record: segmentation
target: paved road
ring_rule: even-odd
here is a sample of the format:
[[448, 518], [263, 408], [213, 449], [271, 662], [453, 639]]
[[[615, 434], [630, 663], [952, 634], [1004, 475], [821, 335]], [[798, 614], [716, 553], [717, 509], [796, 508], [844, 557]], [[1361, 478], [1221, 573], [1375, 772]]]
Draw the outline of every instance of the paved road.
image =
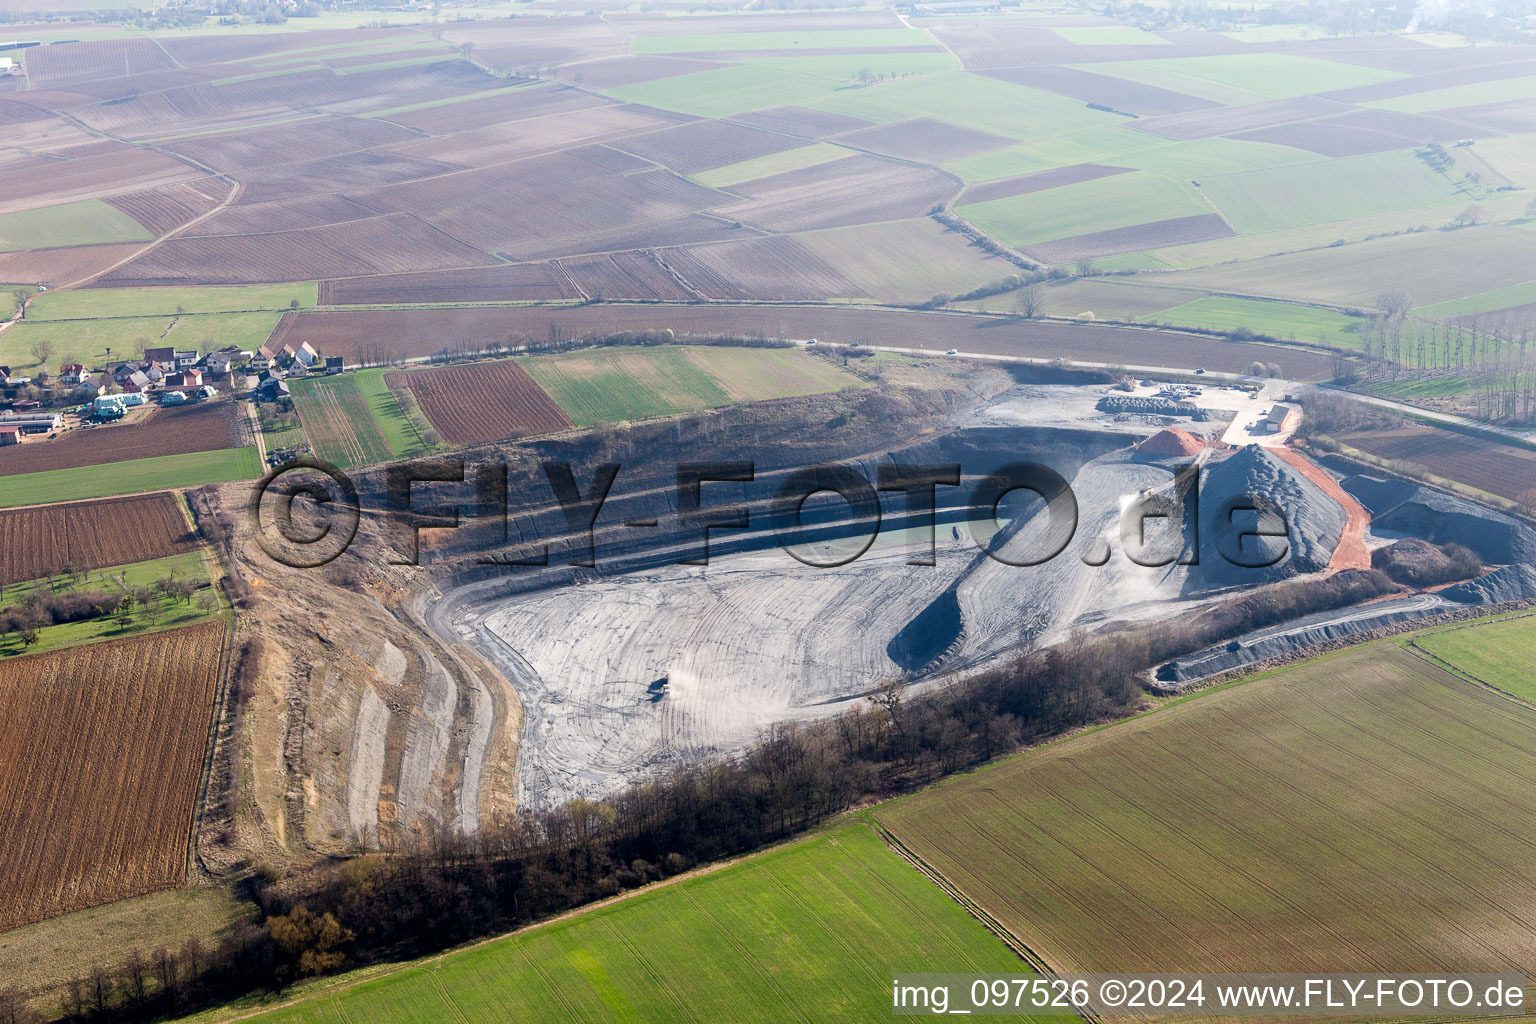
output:
[[1503, 427], [1457, 415], [1438, 412], [1387, 399], [1346, 390], [1332, 385], [1317, 385], [1370, 405], [1385, 408], [1422, 419], [1475, 429], [1481, 432], [1498, 435], [1526, 445], [1536, 445], [1536, 429], [1519, 429]]

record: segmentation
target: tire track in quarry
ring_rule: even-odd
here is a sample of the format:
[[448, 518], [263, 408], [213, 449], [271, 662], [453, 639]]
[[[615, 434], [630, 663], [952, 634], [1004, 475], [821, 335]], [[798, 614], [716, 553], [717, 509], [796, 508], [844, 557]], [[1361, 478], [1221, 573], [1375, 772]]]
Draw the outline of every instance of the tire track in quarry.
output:
[[1300, 452], [1286, 445], [1269, 449], [1320, 489], [1343, 509], [1347, 518], [1345, 528], [1331, 557], [1327, 571], [1330, 575], [1346, 569], [1371, 569], [1370, 553], [1365, 543], [1364, 534], [1371, 520], [1370, 515], [1358, 501], [1346, 492], [1332, 476]]

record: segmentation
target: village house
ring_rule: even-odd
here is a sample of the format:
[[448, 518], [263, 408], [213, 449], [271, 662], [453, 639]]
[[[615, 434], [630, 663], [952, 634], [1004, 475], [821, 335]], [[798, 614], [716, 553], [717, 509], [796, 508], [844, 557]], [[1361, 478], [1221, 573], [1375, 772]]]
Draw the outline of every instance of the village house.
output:
[[342, 357], [336, 356], [325, 358], [325, 375], [336, 375], [344, 372], [344, 361]]
[[144, 358], [145, 362], [157, 365], [165, 371], [169, 371], [175, 369], [176, 353], [174, 347], [151, 347], [145, 349]]
[[61, 384], [73, 386], [88, 382], [94, 376], [86, 367], [78, 363], [66, 363], [60, 368], [59, 380]]
[[193, 367], [169, 375], [165, 378], [164, 387], [173, 389], [192, 388], [200, 387], [203, 383], [201, 371]]
[[247, 370], [258, 373], [270, 369], [274, 362], [275, 354], [267, 345], [262, 345], [247, 363]]

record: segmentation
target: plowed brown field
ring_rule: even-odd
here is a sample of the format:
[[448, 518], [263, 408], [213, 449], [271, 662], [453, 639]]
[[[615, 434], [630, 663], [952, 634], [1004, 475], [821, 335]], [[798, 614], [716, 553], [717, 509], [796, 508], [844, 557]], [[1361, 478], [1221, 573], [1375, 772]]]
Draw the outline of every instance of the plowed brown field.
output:
[[186, 878], [188, 840], [218, 674], [224, 624], [216, 620], [195, 626], [0, 663], [0, 822], [0, 931], [118, 899], [180, 886]]
[[237, 406], [227, 401], [212, 401], [178, 407], [155, 409], [136, 423], [105, 426], [70, 431], [54, 440], [34, 440], [0, 450], [0, 476], [61, 469], [75, 469], [149, 457], [219, 450], [241, 446]]
[[169, 556], [194, 549], [198, 544], [174, 495], [164, 492], [134, 496], [0, 511], [0, 576], [6, 584], [38, 578], [71, 565], [78, 569], [94, 569]]
[[492, 362], [386, 375], [386, 380], [391, 388], [408, 387], [435, 428], [452, 444], [474, 444], [515, 437], [554, 432], [573, 425], [544, 390], [519, 366], [509, 359]]

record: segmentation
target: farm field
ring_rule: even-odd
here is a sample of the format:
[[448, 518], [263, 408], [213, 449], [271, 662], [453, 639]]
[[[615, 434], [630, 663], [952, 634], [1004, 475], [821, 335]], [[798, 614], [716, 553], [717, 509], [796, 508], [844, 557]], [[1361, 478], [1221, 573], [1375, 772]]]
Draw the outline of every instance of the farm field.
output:
[[466, 445], [537, 434], [552, 433], [571, 426], [571, 420], [514, 360], [497, 361], [389, 374], [384, 379], [391, 389], [409, 389], [436, 430], [452, 445]]
[[1511, 501], [1517, 501], [1521, 493], [1529, 488], [1536, 470], [1536, 450], [1509, 444], [1500, 444], [1422, 423], [1413, 423], [1397, 427], [1340, 434], [1338, 441], [1383, 460], [1408, 463], [1436, 476], [1467, 485]]
[[243, 410], [226, 400], [214, 400], [176, 407], [152, 408], [132, 422], [81, 428], [65, 432], [54, 440], [27, 442], [0, 450], [0, 476], [96, 467], [139, 458], [152, 451], [161, 457], [238, 448], [242, 442]]
[[1350, 649], [1034, 751], [876, 810], [879, 821], [1058, 970], [1156, 971], [1174, 963], [1188, 971], [1423, 970], [1520, 971], [1536, 954], [1536, 888], [1520, 867], [1536, 831], [1536, 814], [1522, 798], [1535, 765], [1536, 713], [1429, 664], [1394, 642]]
[[0, 251], [11, 251], [117, 242], [150, 241], [154, 236], [128, 216], [100, 200], [86, 200], [80, 202], [12, 213], [0, 214]]
[[1530, 670], [1536, 655], [1536, 619], [1527, 614], [1515, 617], [1471, 624], [1422, 634], [1412, 640], [1413, 645], [1477, 680], [1487, 683], [1528, 702], [1536, 703], [1536, 681]]
[[1467, 195], [1406, 151], [1206, 176], [1200, 179], [1202, 192], [1239, 232], [1268, 231], [1396, 211], [1439, 207], [1467, 200]]
[[1079, 236], [1101, 230], [1133, 226], [1176, 217], [1209, 214], [1211, 209], [1203, 204], [1189, 186], [1144, 173], [1121, 175], [957, 208], [971, 222], [1008, 243], [1021, 246]]
[[306, 435], [318, 456], [339, 466], [365, 465], [408, 456], [419, 449], [407, 443], [403, 414], [382, 379], [382, 372], [375, 370], [324, 378], [296, 379], [290, 383], [295, 408], [303, 424]]
[[758, 401], [825, 393], [865, 387], [865, 381], [838, 367], [830, 358], [820, 358], [802, 349], [737, 348], [717, 346], [693, 346], [686, 350], [689, 359], [720, 383], [733, 400]]
[[1248, 260], [1159, 276], [1159, 284], [1370, 308], [1382, 291], [1407, 288], [1415, 304], [1429, 305], [1528, 282], [1530, 261], [1536, 260], [1536, 232], [1526, 232], [1498, 224], [1452, 231], [1430, 231]]
[[41, 320], [30, 317], [0, 334], [0, 360], [18, 370], [38, 365], [33, 349], [40, 341], [52, 344], [51, 370], [64, 362], [75, 361], [102, 368], [108, 360], [141, 357], [144, 347], [165, 346], [206, 349], [234, 345], [251, 352], [265, 343], [279, 321], [279, 312], [189, 314], [184, 316], [113, 317], [83, 320]]
[[316, 306], [318, 287], [313, 282], [287, 285], [220, 287], [154, 288], [107, 288], [50, 292], [38, 296], [28, 307], [28, 320], [71, 320], [105, 318], [168, 316], [180, 313], [191, 314], [287, 310], [295, 300], [303, 308]]
[[642, 348], [611, 348], [520, 358], [518, 362], [576, 426], [585, 426], [657, 417], [728, 404], [731, 396], [714, 378], [689, 359], [687, 351], [674, 345]]
[[1488, 320], [1497, 319], [1497, 311], [1530, 305], [1536, 302], [1536, 281], [1533, 281], [1424, 307], [1417, 310], [1418, 315], [1439, 319], [1475, 316], [1479, 314], [1492, 313]]
[[196, 550], [198, 543], [179, 500], [169, 492], [0, 512], [0, 581], [12, 584], [71, 568], [87, 570], [120, 564], [126, 551], [151, 559]]
[[1018, 268], [1002, 258], [989, 255], [958, 234], [927, 218], [800, 233], [794, 239], [866, 294], [886, 302], [922, 302], [940, 291], [958, 294], [1016, 272]]
[[[16, 635], [0, 636], [0, 657], [38, 654], [189, 625], [209, 617], [223, 607], [222, 601], [211, 610], [204, 609], [196, 596], [185, 601], [157, 595], [152, 612], [141, 606], [135, 608], [133, 622], [125, 628], [110, 617], [37, 627], [37, 641], [29, 647]], [[194, 582], [201, 590], [210, 584], [203, 554], [201, 550], [88, 572], [74, 589], [118, 594], [137, 588], [152, 587], [163, 578]], [[20, 604], [32, 593], [41, 594], [48, 586], [43, 580], [7, 588], [0, 609]], [[61, 593], [71, 588], [67, 580], [55, 579], [53, 593]]]
[[712, 188], [727, 188], [732, 185], [790, 171], [818, 165], [854, 155], [848, 148], [821, 141], [781, 152], [754, 158], [695, 174], [695, 181]]
[[83, 471], [76, 469], [47, 470], [4, 477], [4, 487], [0, 489], [0, 508], [6, 508], [196, 487], [204, 484], [257, 479], [264, 472], [257, 449], [253, 446], [239, 448], [137, 459], [113, 463], [110, 470]]
[[1358, 350], [1360, 343], [1357, 334], [1362, 318], [1330, 310], [1287, 303], [1219, 296], [1209, 296], [1146, 315], [1145, 319], [1177, 326], [1229, 331], [1243, 328], [1282, 340], [1293, 338], [1300, 343], [1316, 342]]
[[631, 42], [631, 53], [686, 53], [692, 51], [750, 52], [756, 50], [829, 49], [873, 49], [895, 47], [932, 47], [935, 41], [926, 31], [901, 28], [880, 29], [867, 28], [858, 30], [748, 31], [727, 33], [641, 34]]
[[1029, 969], [1001, 942], [882, 842], [866, 824], [850, 823], [793, 843], [535, 927], [350, 985], [307, 995], [300, 989], [294, 1003], [248, 1019], [263, 1024], [339, 1024], [350, 1019], [389, 1022], [453, 1017], [470, 1023], [511, 1020], [652, 1021], [689, 1019], [730, 1022], [799, 1018], [813, 1004], [817, 1021], [866, 1021], [889, 1013], [891, 974], [917, 966], [938, 971], [1027, 974]]
[[203, 762], [225, 631], [222, 619], [196, 626], [0, 663], [0, 812], [9, 825], [0, 837], [0, 930], [126, 897], [177, 887], [186, 877], [188, 835]]
[[1240, 104], [1338, 90], [1402, 78], [1398, 72], [1297, 55], [1278, 53], [1246, 53], [1191, 57], [1180, 57], [1152, 62], [1094, 64], [1093, 72], [1115, 76], [1225, 104]]

